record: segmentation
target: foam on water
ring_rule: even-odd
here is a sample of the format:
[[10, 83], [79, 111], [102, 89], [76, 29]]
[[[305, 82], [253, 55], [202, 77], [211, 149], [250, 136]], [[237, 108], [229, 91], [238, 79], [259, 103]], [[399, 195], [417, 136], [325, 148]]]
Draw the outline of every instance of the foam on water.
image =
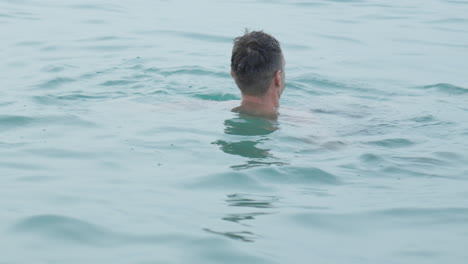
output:
[[[388, 4], [370, 0], [276, 1], [118, 1], [24, 1], [0, 2], [0, 170], [0, 233], [1, 263], [129, 263], [389, 263], [466, 263], [468, 181], [468, 83], [466, 78], [468, 1], [394, 1]], [[241, 97], [229, 73], [232, 39], [242, 33], [244, 28], [263, 29], [280, 39], [285, 54], [287, 87], [281, 99], [281, 114], [277, 122], [231, 113]]]

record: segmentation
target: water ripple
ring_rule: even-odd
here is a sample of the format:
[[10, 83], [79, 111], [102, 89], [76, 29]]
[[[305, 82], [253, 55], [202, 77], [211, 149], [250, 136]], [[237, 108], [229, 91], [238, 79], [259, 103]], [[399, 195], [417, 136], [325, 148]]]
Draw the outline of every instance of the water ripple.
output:
[[310, 228], [316, 228], [333, 232], [355, 232], [359, 230], [367, 230], [370, 228], [389, 228], [403, 226], [407, 226], [415, 228], [421, 228], [425, 226], [442, 225], [450, 224], [455, 225], [465, 224], [468, 220], [468, 208], [393, 208], [395, 209], [379, 210], [366, 212], [342, 214], [320, 213], [302, 213], [292, 216], [294, 220]]
[[0, 128], [6, 129], [11, 128], [29, 125], [35, 121], [35, 119], [31, 117], [23, 116], [0, 115]]
[[232, 232], [224, 232], [214, 231], [210, 229], [206, 228], [205, 227], [204, 231], [214, 234], [220, 235], [231, 239], [238, 240], [245, 242], [254, 242], [255, 237], [253, 233], [248, 231]]
[[237, 95], [225, 93], [218, 93], [220, 92], [216, 93], [202, 94], [198, 93], [193, 95], [193, 97], [204, 100], [217, 101], [221, 101], [238, 100], [241, 98]]
[[100, 84], [103, 86], [116, 86], [127, 85], [136, 83], [136, 81], [124, 80], [108, 80], [110, 81], [106, 81]]
[[73, 9], [90, 10], [94, 11], [96, 10], [109, 12], [118, 13], [124, 13], [124, 11], [121, 7], [114, 4], [107, 4], [103, 5], [97, 4], [76, 4], [72, 5], [69, 5], [69, 7]]
[[[238, 193], [234, 193], [236, 194], [231, 194], [227, 195], [226, 201], [229, 206], [238, 207], [260, 208], [264, 209], [265, 208], [272, 208], [276, 207], [274, 204], [279, 201], [279, 197], [275, 196], [263, 195], [257, 195]], [[241, 219], [237, 219], [236, 221], [240, 220], [244, 220], [247, 218], [243, 217]], [[247, 219], [248, 218], [250, 218], [254, 215], [248, 215]]]
[[37, 155], [54, 158], [65, 159], [89, 159], [94, 158], [97, 156], [96, 154], [91, 152], [75, 151], [62, 149], [52, 148], [39, 148], [35, 149], [28, 149], [24, 151], [30, 153]]
[[350, 43], [359, 44], [363, 44], [363, 42], [359, 40], [352, 38], [341, 36], [332, 35], [318, 34], [317, 36], [324, 38], [340, 41], [342, 41]]
[[[257, 216], [268, 215], [272, 214], [273, 213], [259, 212], [252, 212], [252, 213], [232, 214], [230, 214], [222, 218], [222, 220], [223, 220], [240, 224], [245, 226], [249, 226], [240, 222], [242, 222], [248, 220], [254, 220]], [[269, 207], [257, 207], [257, 203], [251, 207], [262, 208], [271, 208]], [[251, 205], [250, 203], [246, 206], [250, 206]]]
[[429, 85], [417, 87], [417, 88], [427, 90], [431, 90], [452, 95], [460, 95], [468, 93], [468, 88], [457, 86], [447, 83], [439, 83], [437, 84]]
[[41, 84], [38, 85], [39, 88], [49, 89], [52, 88], [57, 88], [64, 85], [75, 81], [74, 79], [66, 77], [58, 77], [51, 80], [46, 81]]
[[335, 185], [340, 184], [338, 177], [328, 172], [322, 170], [318, 168], [310, 167], [301, 167], [283, 166], [281, 167], [271, 167], [255, 169], [254, 174], [263, 181], [270, 182], [288, 184], [313, 184], [311, 185], [320, 184], [330, 184]]
[[434, 165], [437, 167], [441, 166], [445, 166], [449, 164], [447, 162], [440, 159], [427, 157], [393, 157], [393, 159], [403, 161], [405, 162], [405, 164], [413, 163], [417, 164]]
[[104, 227], [97, 225], [75, 218], [58, 215], [36, 215], [20, 220], [10, 228], [11, 232], [37, 236], [43, 239], [53, 240], [75, 244], [94, 246], [116, 246], [126, 244], [145, 244], [164, 243], [180, 239], [176, 236], [162, 235], [138, 235], [116, 232]]
[[[292, 80], [293, 84], [295, 82], [296, 87], [303, 88], [306, 90], [313, 91], [314, 88], [323, 88], [323, 90], [320, 90], [320, 93], [336, 93], [336, 91], [344, 90], [347, 91], [360, 92], [368, 94], [372, 94], [376, 95], [383, 94], [390, 94], [392, 93], [381, 90], [374, 89], [364, 84], [359, 85], [361, 84], [344, 83], [336, 81], [320, 76], [316, 74], [311, 73], [309, 74], [304, 74], [300, 76], [292, 78], [291, 80], [288, 80], [288, 85]], [[297, 83], [303, 84], [300, 87]]]
[[412, 146], [416, 144], [416, 143], [408, 139], [402, 138], [389, 138], [391, 139], [386, 139], [375, 141], [370, 141], [366, 143], [366, 144], [379, 146], [389, 148], [399, 148]]
[[436, 118], [432, 115], [423, 115], [425, 116], [420, 116], [412, 118], [410, 120], [415, 122], [418, 123], [425, 123], [432, 122], [436, 121]]
[[76, 126], [80, 126], [93, 127], [97, 125], [92, 122], [86, 121], [76, 116], [71, 115], [69, 116], [48, 116], [30, 117], [26, 116], [4, 115], [0, 115], [0, 129], [13, 129], [21, 127], [25, 127], [35, 125], [55, 125]]
[[266, 187], [259, 181], [245, 173], [241, 172], [225, 172], [201, 177], [197, 179], [183, 185], [189, 188], [194, 189], [221, 189], [219, 188], [228, 189], [254, 190], [264, 191], [270, 189]]
[[223, 72], [218, 72], [210, 70], [208, 70], [202, 67], [198, 66], [180, 66], [182, 67], [168, 68], [149, 68], [144, 71], [147, 72], [152, 72], [160, 74], [164, 76], [179, 75], [187, 75], [204, 76], [208, 76], [224, 78], [231, 78], [229, 73]]
[[354, 118], [358, 119], [363, 118], [367, 116], [366, 113], [363, 113], [361, 108], [359, 112], [355, 112], [347, 110], [346, 111], [342, 110], [322, 109], [318, 108], [320, 109], [312, 109], [311, 111], [318, 114], [323, 114], [336, 115], [350, 118]]
[[192, 40], [213, 42], [218, 43], [230, 43], [234, 40], [232, 39], [234, 38], [225, 36], [211, 34], [201, 33], [191, 32], [181, 31], [159, 30], [155, 30], [151, 31], [141, 31], [137, 32], [137, 33], [145, 35], [152, 34], [162, 35], [161, 34], [167, 35], [171, 35], [190, 39]]
[[46, 167], [41, 165], [37, 165], [23, 162], [0, 162], [0, 168], [7, 168], [23, 170], [32, 170], [30, 171], [44, 170], [48, 168]]

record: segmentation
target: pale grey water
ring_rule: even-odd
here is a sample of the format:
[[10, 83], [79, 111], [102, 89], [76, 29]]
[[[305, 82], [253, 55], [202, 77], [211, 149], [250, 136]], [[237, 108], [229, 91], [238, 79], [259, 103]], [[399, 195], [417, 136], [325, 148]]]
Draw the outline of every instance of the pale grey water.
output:
[[[466, 263], [468, 239], [468, 17], [468, 1], [338, 1], [36, 1], [0, 1], [0, 263]], [[278, 122], [269, 122], [237, 116], [229, 111], [240, 96], [228, 73], [232, 40], [246, 28], [263, 29], [279, 38], [287, 60], [287, 85]]]

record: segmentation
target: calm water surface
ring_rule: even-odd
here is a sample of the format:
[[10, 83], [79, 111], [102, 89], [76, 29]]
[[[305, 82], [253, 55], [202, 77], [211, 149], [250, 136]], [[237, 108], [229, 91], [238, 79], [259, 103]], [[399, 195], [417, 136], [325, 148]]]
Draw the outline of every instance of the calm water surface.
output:
[[[0, 5], [0, 263], [388, 263], [466, 263], [468, 239], [468, 31], [468, 1], [433, 0], [395, 1], [350, 0], [296, 1], [277, 0], [265, 1], [128, 1], [61, 1], [1, 0]], [[238, 103], [239, 93], [228, 73], [232, 40], [246, 28], [267, 30], [281, 41], [287, 62], [287, 87], [282, 99], [281, 118], [274, 122], [234, 114], [228, 110]]]

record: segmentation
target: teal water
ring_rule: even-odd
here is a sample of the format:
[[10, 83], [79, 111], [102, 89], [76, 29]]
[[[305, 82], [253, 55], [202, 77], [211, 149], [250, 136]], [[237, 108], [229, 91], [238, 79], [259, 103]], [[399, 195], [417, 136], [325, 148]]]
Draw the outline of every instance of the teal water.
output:
[[[374, 0], [273, 1], [127, 1], [61, 1], [5, 0], [0, 2], [0, 263], [376, 263], [466, 263], [468, 239], [468, 18], [468, 1], [424, 0], [383, 2]], [[239, 93], [228, 73], [232, 40], [246, 28], [267, 30], [281, 41], [286, 59], [287, 86], [283, 96], [280, 119], [275, 122], [233, 114], [229, 110], [238, 104]]]

